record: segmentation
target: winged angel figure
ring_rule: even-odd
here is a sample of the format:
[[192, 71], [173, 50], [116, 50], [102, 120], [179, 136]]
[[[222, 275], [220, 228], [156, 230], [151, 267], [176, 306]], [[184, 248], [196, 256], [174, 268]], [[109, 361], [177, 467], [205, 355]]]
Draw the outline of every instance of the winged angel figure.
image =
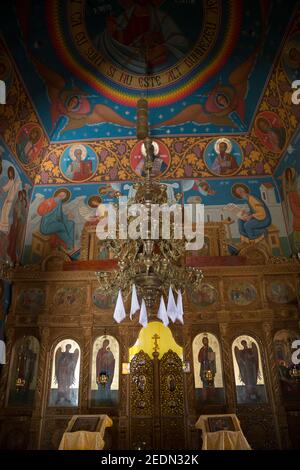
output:
[[74, 352], [69, 352], [72, 348], [72, 344], [67, 344], [63, 353], [61, 346], [58, 348], [55, 355], [55, 381], [57, 384], [57, 394], [56, 405], [69, 404], [73, 404], [71, 398], [70, 393], [70, 389], [72, 385], [76, 385], [75, 371], [79, 356], [79, 350], [77, 347]]
[[234, 351], [236, 359], [239, 369], [239, 377], [241, 381], [245, 386], [246, 394], [246, 398], [252, 400], [252, 401], [257, 399], [257, 393], [256, 389], [257, 383], [261, 376], [259, 369], [259, 354], [258, 349], [255, 343], [251, 341], [251, 345], [249, 348], [247, 342], [244, 338], [241, 342], [242, 349], [235, 345]]
[[116, 124], [121, 126], [134, 127], [135, 123], [128, 120], [119, 115], [110, 107], [101, 103], [93, 104], [90, 99], [91, 95], [76, 87], [67, 87], [65, 79], [42, 63], [33, 58], [33, 61], [39, 73], [46, 85], [49, 99], [51, 103], [51, 114], [53, 130], [56, 125], [58, 120], [62, 116], [68, 118], [61, 130], [61, 135], [67, 131], [84, 127], [86, 125], [94, 125], [104, 123], [109, 123]]

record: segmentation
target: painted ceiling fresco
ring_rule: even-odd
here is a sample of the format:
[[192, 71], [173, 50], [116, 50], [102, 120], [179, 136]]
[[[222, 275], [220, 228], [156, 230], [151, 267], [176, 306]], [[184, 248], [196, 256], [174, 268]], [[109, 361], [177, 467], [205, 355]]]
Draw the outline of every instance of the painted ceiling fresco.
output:
[[[226, 255], [237, 255], [246, 242], [260, 243], [263, 238], [271, 256], [287, 256], [300, 250], [300, 198], [298, 173], [300, 106], [292, 103], [292, 82], [300, 77], [300, 2], [277, 0], [183, 0], [118, 0], [75, 0], [57, 1], [18, 0], [6, 3], [2, 21], [0, 43], [0, 79], [6, 81], [7, 101], [0, 109], [0, 136], [7, 153], [3, 154], [2, 183], [15, 189], [14, 203], [9, 206], [6, 192], [0, 201], [1, 213], [9, 226], [18, 226], [24, 245], [22, 260], [25, 264], [37, 262], [55, 247], [62, 247], [73, 260], [80, 257], [80, 241], [84, 226], [94, 222], [95, 205], [101, 202], [115, 202], [119, 194], [132, 195], [133, 183], [144, 176], [144, 157], [142, 143], [136, 139], [136, 102], [142, 95], [148, 99], [150, 132], [155, 142], [155, 163], [152, 177], [160, 177], [166, 186], [171, 202], [179, 191], [184, 202], [205, 204], [206, 222], [223, 224], [226, 229]], [[13, 159], [32, 182], [31, 200], [26, 209], [28, 215], [26, 233], [20, 216], [27, 200], [16, 191], [20, 185], [8, 170]], [[239, 218], [237, 211], [248, 209], [248, 198], [264, 212], [259, 228], [252, 233]], [[2, 230], [1, 250], [8, 260], [19, 261], [21, 252], [9, 230]], [[5, 253], [11, 244], [10, 255]]]
[[[292, 81], [300, 77], [300, 10], [295, 2], [260, 0], [211, 0], [195, 1], [89, 0], [40, 2], [35, 0], [17, 1], [6, 4], [0, 55], [0, 78], [6, 81], [8, 92], [7, 105], [1, 108], [0, 133], [10, 150], [35, 184], [53, 184], [135, 180], [141, 176], [142, 155], [136, 139], [136, 100], [142, 96], [148, 97], [151, 134], [157, 141], [163, 160], [159, 173], [166, 179], [265, 176], [273, 174], [296, 131], [300, 120], [300, 107], [292, 104]], [[222, 152], [228, 155], [229, 166], [222, 169], [217, 158]], [[74, 171], [77, 159], [85, 162], [80, 172]]]
[[[13, 52], [19, 69], [50, 140], [74, 140], [99, 137], [129, 136], [134, 134], [136, 101], [142, 93], [147, 94], [151, 110], [150, 119], [154, 134], [235, 133], [248, 131], [255, 110], [293, 10], [294, 2], [260, 0], [252, 1], [228, 0], [178, 1], [170, 0], [149, 2], [116, 0], [44, 1], [26, 0], [11, 3], [5, 16], [4, 35]], [[151, 4], [146, 16], [139, 16], [138, 10], [143, 3]]]

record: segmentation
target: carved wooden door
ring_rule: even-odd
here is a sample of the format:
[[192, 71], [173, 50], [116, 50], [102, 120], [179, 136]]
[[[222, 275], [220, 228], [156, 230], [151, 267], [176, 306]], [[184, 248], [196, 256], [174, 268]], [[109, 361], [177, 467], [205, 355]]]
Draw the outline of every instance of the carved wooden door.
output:
[[158, 357], [159, 353], [153, 353], [152, 360], [149, 355], [141, 351], [132, 358], [130, 370], [130, 436], [131, 448], [136, 449], [185, 449], [185, 443], [184, 407], [183, 390], [183, 377], [182, 362], [178, 355], [170, 349], [159, 361]]

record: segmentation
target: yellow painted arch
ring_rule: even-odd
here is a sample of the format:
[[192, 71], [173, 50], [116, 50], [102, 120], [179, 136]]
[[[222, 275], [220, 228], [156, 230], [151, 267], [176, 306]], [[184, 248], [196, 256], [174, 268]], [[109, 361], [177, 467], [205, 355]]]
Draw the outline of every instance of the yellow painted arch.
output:
[[159, 359], [170, 349], [176, 353], [183, 360], [183, 349], [175, 341], [171, 331], [169, 328], [164, 326], [162, 322], [149, 322], [146, 328], [142, 328], [137, 339], [135, 344], [129, 349], [129, 361], [131, 361], [133, 357], [137, 353], [142, 350], [146, 353], [152, 358], [152, 354], [154, 350], [154, 341], [153, 337], [156, 333], [159, 337], [157, 341], [158, 345]]

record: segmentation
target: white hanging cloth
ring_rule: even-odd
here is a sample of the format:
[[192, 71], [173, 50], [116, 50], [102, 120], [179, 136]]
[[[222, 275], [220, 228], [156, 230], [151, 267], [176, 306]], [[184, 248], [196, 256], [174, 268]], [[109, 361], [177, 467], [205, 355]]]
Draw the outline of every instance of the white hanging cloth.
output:
[[173, 323], [176, 321], [178, 315], [177, 311], [177, 307], [175, 301], [173, 292], [171, 286], [169, 288], [168, 300], [167, 307], [167, 314]]
[[181, 290], [179, 288], [178, 292], [177, 303], [177, 318], [182, 324], [184, 323], [183, 318], [184, 313], [183, 308], [183, 303]]
[[148, 320], [147, 313], [146, 305], [144, 299], [142, 299], [140, 313], [139, 319], [139, 323], [145, 328], [148, 324]]
[[158, 319], [159, 319], [163, 322], [164, 326], [168, 326], [169, 322], [169, 321], [165, 304], [163, 296], [161, 296], [159, 308], [157, 315]]
[[130, 314], [130, 318], [132, 321], [132, 317], [139, 309], [140, 311], [140, 306], [137, 295], [136, 288], [135, 284], [133, 284], [132, 288], [131, 305]]
[[119, 290], [118, 296], [114, 312], [113, 317], [117, 323], [119, 323], [123, 321], [126, 317], [126, 313], [123, 301], [122, 296], [121, 290]]

